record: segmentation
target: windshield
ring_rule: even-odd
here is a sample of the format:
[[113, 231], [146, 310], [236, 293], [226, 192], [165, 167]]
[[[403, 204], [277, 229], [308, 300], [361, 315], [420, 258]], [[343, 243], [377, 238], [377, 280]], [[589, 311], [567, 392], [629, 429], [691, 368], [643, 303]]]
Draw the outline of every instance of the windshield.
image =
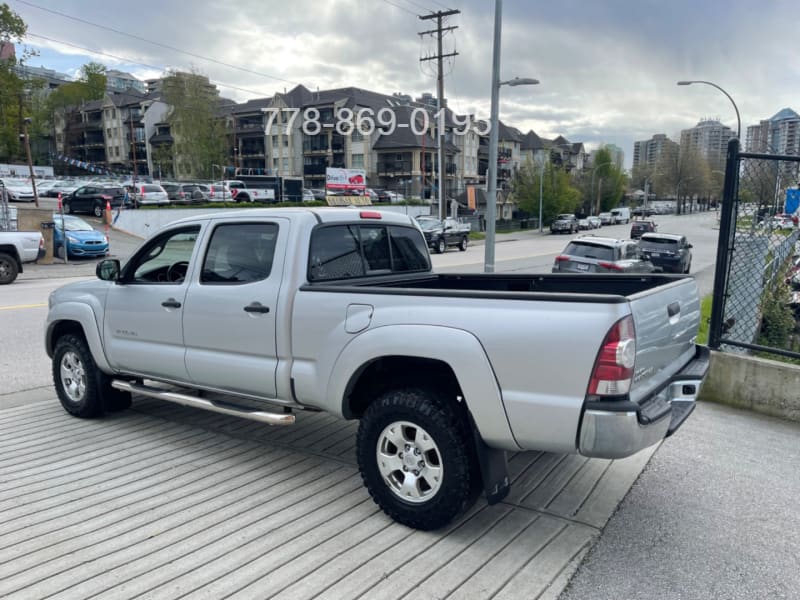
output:
[[57, 228], [66, 230], [67, 231], [94, 231], [93, 227], [81, 219], [77, 218], [64, 217], [62, 222], [61, 217], [55, 217], [54, 220]]
[[426, 231], [441, 228], [441, 224], [440, 221], [433, 219], [421, 219], [418, 221], [422, 230]]
[[565, 255], [594, 259], [608, 261], [614, 261], [614, 249], [610, 247], [581, 242], [572, 242], [567, 247], [564, 253]]

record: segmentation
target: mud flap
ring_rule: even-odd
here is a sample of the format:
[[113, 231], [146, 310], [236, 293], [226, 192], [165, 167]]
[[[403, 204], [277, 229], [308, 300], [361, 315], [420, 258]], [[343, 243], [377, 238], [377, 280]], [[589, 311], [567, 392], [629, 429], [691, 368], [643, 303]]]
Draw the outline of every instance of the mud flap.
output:
[[485, 494], [489, 505], [501, 502], [509, 493], [511, 484], [508, 473], [506, 451], [486, 446], [470, 414], [470, 424], [473, 434], [474, 444], [479, 465]]

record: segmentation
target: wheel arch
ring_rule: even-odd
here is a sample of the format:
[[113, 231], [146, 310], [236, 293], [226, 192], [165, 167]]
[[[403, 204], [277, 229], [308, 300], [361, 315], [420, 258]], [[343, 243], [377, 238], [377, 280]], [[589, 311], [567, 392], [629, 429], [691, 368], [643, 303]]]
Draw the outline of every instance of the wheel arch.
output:
[[502, 394], [488, 356], [477, 338], [468, 331], [438, 326], [418, 325], [399, 325], [375, 328], [355, 338], [347, 345], [334, 364], [328, 384], [328, 406], [339, 408], [345, 419], [357, 419], [375, 398], [392, 387], [431, 387], [444, 392], [454, 402], [461, 402], [469, 411], [481, 436], [489, 445], [509, 450], [518, 450], [502, 401]]
[[59, 306], [57, 315], [49, 315], [45, 335], [45, 348], [48, 355], [52, 359], [57, 340], [64, 335], [71, 334], [79, 335], [85, 339], [87, 343], [98, 368], [108, 373], [114, 372], [107, 360], [94, 312], [89, 306], [76, 303], [66, 303]]

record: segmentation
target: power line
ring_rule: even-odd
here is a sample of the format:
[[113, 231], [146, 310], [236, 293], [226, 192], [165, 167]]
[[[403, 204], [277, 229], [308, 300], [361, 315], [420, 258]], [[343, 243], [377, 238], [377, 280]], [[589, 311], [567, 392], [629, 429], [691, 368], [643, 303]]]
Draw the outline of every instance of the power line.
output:
[[280, 81], [294, 85], [298, 85], [298, 82], [293, 81], [228, 63], [212, 58], [197, 54], [172, 46], [155, 41], [133, 34], [104, 25], [93, 22], [58, 11], [40, 6], [24, 0], [17, 0], [19, 3], [53, 14], [78, 22], [109, 31], [134, 39], [177, 52], [196, 58], [241, 71]]
[[402, 10], [414, 16], [419, 16], [418, 14], [406, 8], [405, 7], [394, 3], [389, 0], [382, 0], [386, 3]]
[[453, 10], [450, 7], [446, 6], [440, 2], [439, 2], [436, 0], [431, 0], [433, 3], [449, 11], [449, 10]]
[[[90, 53], [109, 57], [129, 64], [133, 64], [161, 71], [166, 69], [162, 66], [158, 66], [145, 63], [126, 57], [92, 49], [61, 40], [33, 33], [29, 31], [25, 35], [76, 48]], [[209, 82], [221, 87], [238, 90], [258, 96], [263, 97], [267, 97], [273, 95], [260, 91], [256, 91], [215, 81], [209, 79]]]
[[430, 9], [418, 3], [413, 0], [406, 0], [409, 4], [413, 5], [427, 12], [433, 12]]

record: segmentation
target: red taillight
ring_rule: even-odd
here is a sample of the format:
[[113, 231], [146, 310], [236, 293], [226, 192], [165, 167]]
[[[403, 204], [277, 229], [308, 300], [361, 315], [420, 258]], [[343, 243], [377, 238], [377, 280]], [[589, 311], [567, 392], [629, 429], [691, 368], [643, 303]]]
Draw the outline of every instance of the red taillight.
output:
[[40, 236], [39, 248], [40, 250], [45, 249], [45, 242], [44, 238]]
[[622, 267], [614, 263], [600, 261], [597, 265], [608, 270], [617, 271], [622, 271], [625, 269]]
[[556, 256], [555, 261], [556, 263], [568, 261], [570, 260], [570, 257], [565, 255], [558, 255], [560, 256]]
[[213, 195], [215, 194], [215, 191], [213, 185], [210, 189], [210, 194]]
[[360, 214], [360, 218], [367, 219], [381, 219], [382, 217], [380, 212], [376, 211], [361, 211]]
[[636, 355], [635, 334], [634, 322], [632, 316], [628, 315], [614, 324], [607, 334], [596, 360], [589, 384], [588, 395], [609, 396], [625, 395], [629, 392], [633, 375]]
[[145, 193], [145, 188], [142, 186], [140, 191], [141, 195], [144, 195]]
[[184, 198], [185, 197], [185, 193], [184, 192], [180, 192], [179, 195], [180, 198]]

